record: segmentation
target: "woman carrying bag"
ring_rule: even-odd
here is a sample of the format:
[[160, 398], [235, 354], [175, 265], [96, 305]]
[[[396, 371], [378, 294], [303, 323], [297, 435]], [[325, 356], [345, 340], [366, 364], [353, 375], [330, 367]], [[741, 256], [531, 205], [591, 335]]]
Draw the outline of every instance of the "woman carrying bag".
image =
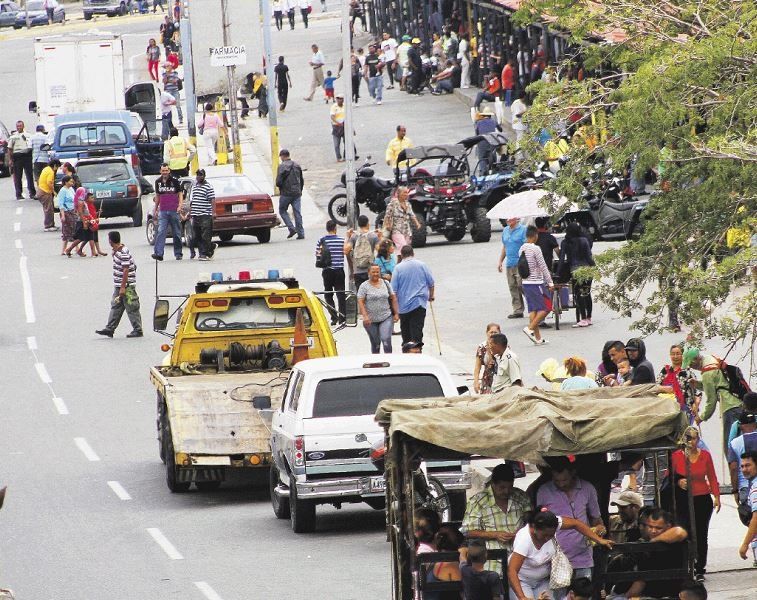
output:
[[397, 188], [396, 194], [389, 203], [386, 209], [383, 227], [385, 233], [384, 237], [393, 240], [398, 256], [405, 245], [412, 245], [412, 223], [416, 229], [420, 229], [420, 224], [412, 209], [408, 200], [409, 196], [409, 188], [402, 186]]

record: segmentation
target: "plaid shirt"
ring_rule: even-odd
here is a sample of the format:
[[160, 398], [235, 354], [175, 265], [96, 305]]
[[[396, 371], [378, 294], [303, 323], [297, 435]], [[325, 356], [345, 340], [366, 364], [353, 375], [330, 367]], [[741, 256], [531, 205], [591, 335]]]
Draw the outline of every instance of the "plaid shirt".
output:
[[[485, 490], [472, 497], [468, 502], [461, 530], [466, 536], [471, 531], [494, 531], [514, 533], [524, 525], [523, 519], [524, 514], [532, 509], [531, 503], [526, 493], [518, 488], [513, 488], [511, 493], [506, 512], [501, 509], [496, 503], [491, 486], [487, 485]], [[512, 549], [512, 543], [504, 543], [497, 540], [486, 540], [487, 549]], [[485, 568], [500, 574], [502, 566], [499, 561], [488, 561]]]

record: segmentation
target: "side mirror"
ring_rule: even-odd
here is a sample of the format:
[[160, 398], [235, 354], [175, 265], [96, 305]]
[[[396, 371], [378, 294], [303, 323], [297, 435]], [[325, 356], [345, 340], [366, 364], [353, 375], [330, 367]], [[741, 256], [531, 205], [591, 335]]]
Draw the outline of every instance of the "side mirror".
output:
[[458, 386], [457, 389], [458, 395], [463, 395], [469, 393], [470, 391], [469, 387], [466, 385], [461, 385], [463, 386]]
[[158, 299], [155, 303], [153, 314], [153, 329], [156, 331], [162, 331], [166, 330], [168, 323], [170, 308], [168, 300], [162, 300]]
[[253, 408], [260, 410], [271, 410], [271, 396], [255, 396], [252, 400]]
[[28, 104], [28, 112], [36, 114], [38, 109], [38, 106], [36, 101], [30, 101]]
[[345, 311], [346, 325], [350, 327], [354, 327], [357, 325], [358, 315], [357, 296], [354, 294], [347, 294], [345, 301]]

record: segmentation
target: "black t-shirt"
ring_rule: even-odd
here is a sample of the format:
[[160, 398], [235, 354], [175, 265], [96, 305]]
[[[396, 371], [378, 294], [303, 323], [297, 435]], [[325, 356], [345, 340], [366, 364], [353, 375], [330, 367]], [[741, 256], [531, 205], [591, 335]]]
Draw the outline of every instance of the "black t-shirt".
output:
[[288, 85], [287, 74], [289, 70], [287, 64], [279, 63], [275, 66], [274, 71], [277, 76], [276, 82], [278, 88], [288, 88], [289, 84]]
[[173, 35], [175, 31], [175, 27], [173, 23], [164, 23], [161, 27], [162, 35], [164, 44], [169, 41]]
[[655, 371], [653, 365], [647, 360], [643, 360], [633, 368], [632, 378], [631, 381], [632, 385], [652, 383], [656, 383]]
[[367, 55], [365, 61], [365, 65], [368, 67], [369, 77], [374, 77], [381, 74], [380, 62], [379, 55], [371, 53]]
[[466, 600], [492, 600], [504, 595], [504, 590], [499, 576], [495, 572], [486, 570], [478, 572], [474, 570], [472, 566], [466, 562], [460, 562], [460, 569], [462, 578], [463, 596]]
[[551, 271], [554, 258], [554, 249], [560, 247], [555, 237], [551, 234], [545, 231], [544, 232], [540, 231], [538, 234], [538, 238], [536, 244], [541, 250], [547, 266]]
[[418, 69], [422, 68], [422, 61], [419, 48], [414, 47], [408, 48], [408, 59], [410, 63], [414, 68]]
[[462, 70], [460, 64], [454, 64], [452, 71], [451, 80], [453, 88], [459, 88], [461, 85], [461, 72]]
[[182, 191], [179, 180], [175, 177], [169, 176], [168, 180], [164, 181], [162, 177], [156, 179], [154, 188], [156, 194], [177, 194]]

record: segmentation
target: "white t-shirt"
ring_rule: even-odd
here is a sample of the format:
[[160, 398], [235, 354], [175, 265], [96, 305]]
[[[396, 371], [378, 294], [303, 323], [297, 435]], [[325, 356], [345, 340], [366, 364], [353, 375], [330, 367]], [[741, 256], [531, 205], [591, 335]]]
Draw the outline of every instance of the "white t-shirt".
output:
[[162, 114], [165, 115], [171, 112], [173, 107], [176, 103], [176, 98], [168, 92], [162, 91], [160, 98]]
[[525, 131], [526, 127], [522, 120], [522, 117], [517, 117], [517, 115], [524, 113], [526, 110], [526, 105], [521, 99], [517, 99], [512, 103], [511, 108], [511, 122], [513, 130]]
[[[554, 538], [545, 543], [541, 548], [537, 549], [531, 537], [529, 526], [525, 526], [516, 533], [513, 543], [513, 553], [518, 553], [525, 558], [518, 575], [520, 580], [540, 581], [541, 580], [549, 579], [551, 571], [551, 561], [556, 552]], [[558, 516], [558, 526], [557, 531], [559, 531], [562, 525], [562, 519]]]
[[397, 42], [394, 38], [390, 38], [387, 40], [382, 40], [380, 45], [385, 57], [385, 62], [387, 62], [395, 60], [397, 56], [396, 50], [398, 46]]

